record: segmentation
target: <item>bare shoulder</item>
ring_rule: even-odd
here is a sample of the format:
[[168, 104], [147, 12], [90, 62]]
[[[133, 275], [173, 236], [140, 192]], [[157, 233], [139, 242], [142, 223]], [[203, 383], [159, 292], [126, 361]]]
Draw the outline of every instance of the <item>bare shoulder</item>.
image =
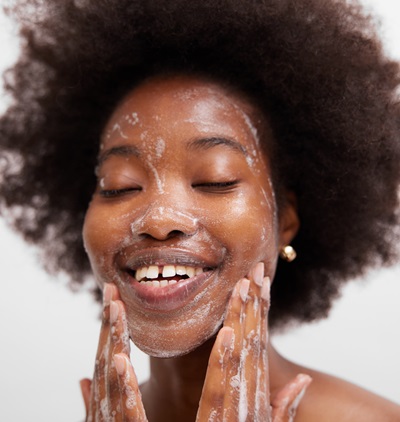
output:
[[335, 377], [315, 371], [304, 368], [298, 368], [303, 372], [312, 376], [313, 380], [299, 407], [295, 421], [298, 422], [395, 422], [400, 422], [400, 406], [355, 385]]

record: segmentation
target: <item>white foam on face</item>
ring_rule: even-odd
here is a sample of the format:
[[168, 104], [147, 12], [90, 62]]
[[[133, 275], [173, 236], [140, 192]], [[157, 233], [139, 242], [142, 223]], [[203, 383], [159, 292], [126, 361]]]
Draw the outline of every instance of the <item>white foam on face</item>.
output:
[[152, 164], [150, 155], [148, 155], [148, 159], [147, 164], [153, 174], [154, 175], [157, 186], [157, 189], [160, 194], [163, 194], [164, 192], [163, 183], [154, 165]]
[[165, 146], [166, 146], [165, 142], [162, 138], [158, 137], [156, 142], [155, 153], [156, 157], [159, 159], [161, 158], [165, 150]]
[[[272, 204], [267, 194], [263, 188], [261, 186], [261, 190], [266, 204], [270, 210], [271, 211], [272, 211], [274, 216], [275, 218], [276, 209], [275, 202], [275, 200], [273, 204]], [[273, 197], [274, 199], [274, 194]]]
[[140, 136], [140, 140], [142, 140], [142, 141], [146, 139], [148, 134], [148, 131], [144, 130], [145, 131], [141, 132]]
[[190, 221], [193, 225], [197, 225], [199, 220], [198, 219], [198, 218], [193, 217], [188, 214], [181, 211], [175, 210], [174, 211], [171, 207], [170, 211], [181, 217], [183, 217]]
[[137, 112], [133, 112], [130, 114], [125, 115], [124, 119], [132, 126], [134, 126], [140, 122]]
[[111, 130], [111, 131], [112, 132], [108, 134], [107, 135], [108, 138], [112, 135], [110, 134], [116, 132], [118, 132], [121, 137], [125, 139], [128, 139], [128, 136], [126, 136], [121, 127], [118, 123], [115, 123]]
[[[190, 301], [185, 306], [179, 313], [173, 316], [173, 323], [169, 314], [165, 316], [166, 323], [152, 325], [152, 329], [149, 333], [149, 321], [145, 313], [140, 316], [132, 316], [130, 327], [131, 337], [135, 344], [143, 351], [151, 356], [161, 358], [171, 358], [183, 355], [197, 348], [216, 333], [221, 326], [224, 318], [224, 309], [214, 308], [214, 303], [210, 300], [203, 299], [209, 297], [210, 291], [215, 291], [215, 285], [223, 286], [226, 282], [221, 280], [217, 275], [214, 279], [212, 285], [207, 286]], [[185, 339], [188, 335], [191, 340], [187, 342]]]
[[139, 236], [139, 234], [143, 226], [143, 223], [149, 211], [148, 209], [143, 215], [137, 218], [130, 224], [130, 228], [132, 236], [127, 237], [125, 246], [129, 246], [132, 242], [133, 241], [137, 240]]
[[266, 239], [266, 227], [264, 226], [262, 226], [261, 237], [261, 241], [265, 241]]
[[268, 182], [270, 189], [270, 190], [272, 197], [273, 202], [272, 206], [274, 222], [277, 222], [277, 207], [275, 190], [271, 179], [272, 178], [268, 177]]
[[246, 125], [250, 131], [255, 141], [257, 146], [261, 145], [260, 144], [260, 140], [257, 128], [255, 126], [248, 115], [245, 112], [241, 111], [241, 113]]
[[251, 155], [246, 155], [246, 161], [249, 167], [252, 168], [253, 168], [255, 163], [253, 157], [249, 156]]
[[213, 126], [215, 126], [213, 130], [210, 126], [211, 126], [211, 122], [208, 120], [203, 120], [196, 118], [187, 118], [189, 119], [184, 119], [183, 122], [195, 125], [197, 129], [203, 132], [204, 133], [210, 133], [218, 130], [220, 128], [216, 125]]
[[[123, 243], [125, 247], [136, 241], [140, 233], [144, 231], [146, 226], [153, 221], [162, 221], [166, 219], [176, 219], [177, 216], [187, 221], [180, 220], [182, 221], [177, 220], [176, 226], [179, 227], [183, 226], [183, 230], [191, 233], [197, 229], [198, 219], [191, 216], [190, 214], [179, 211], [175, 208], [169, 207], [159, 206], [159, 200], [148, 207], [144, 213], [139, 217], [133, 216], [134, 221], [130, 225], [132, 235], [125, 239]], [[124, 216], [127, 218], [130, 216], [130, 212]]]
[[247, 113], [245, 113], [243, 109], [233, 102], [232, 104], [235, 109], [241, 116], [245, 124], [252, 136], [257, 146], [261, 145], [260, 144], [260, 140], [257, 128], [256, 127]]

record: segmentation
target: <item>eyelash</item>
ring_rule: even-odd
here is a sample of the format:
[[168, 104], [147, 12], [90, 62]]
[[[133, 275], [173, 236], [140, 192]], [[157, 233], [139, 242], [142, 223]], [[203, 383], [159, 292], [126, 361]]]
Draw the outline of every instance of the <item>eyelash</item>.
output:
[[138, 188], [124, 188], [122, 189], [117, 189], [101, 190], [99, 193], [102, 197], [109, 198], [115, 197], [129, 192], [142, 190]]
[[240, 182], [237, 180], [232, 180], [234, 181], [219, 182], [201, 183], [193, 185], [191, 186], [194, 188], [200, 187], [209, 188], [213, 189], [212, 188], [223, 191], [233, 187], [237, 185]]

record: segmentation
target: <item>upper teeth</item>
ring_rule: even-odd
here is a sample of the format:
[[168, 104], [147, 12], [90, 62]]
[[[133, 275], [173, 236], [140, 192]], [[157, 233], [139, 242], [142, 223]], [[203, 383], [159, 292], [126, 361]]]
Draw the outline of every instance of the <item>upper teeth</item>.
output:
[[162, 266], [153, 265], [146, 267], [148, 266], [141, 267], [137, 269], [135, 274], [135, 278], [139, 281], [145, 278], [152, 279], [156, 279], [160, 274], [163, 277], [173, 277], [176, 275], [186, 275], [190, 278], [194, 276], [203, 272], [203, 268], [199, 267], [186, 266], [176, 265], [168, 265]]

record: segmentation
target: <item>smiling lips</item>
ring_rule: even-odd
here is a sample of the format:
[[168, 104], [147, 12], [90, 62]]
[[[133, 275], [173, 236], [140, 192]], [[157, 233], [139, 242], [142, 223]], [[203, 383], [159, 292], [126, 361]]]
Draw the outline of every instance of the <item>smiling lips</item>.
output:
[[131, 288], [131, 298], [139, 302], [144, 309], [155, 312], [168, 312], [180, 309], [190, 301], [205, 288], [211, 276], [216, 275], [215, 268], [207, 267], [176, 265], [162, 265], [157, 265], [142, 266], [134, 270], [128, 270], [127, 273], [129, 277], [127, 280]]
[[208, 248], [207, 256], [192, 251], [200, 248], [202, 244], [193, 243], [191, 250], [178, 248], [155, 247], [135, 249], [136, 247], [127, 247], [119, 256], [118, 265], [125, 275], [123, 288], [130, 287], [125, 292], [127, 301], [135, 302], [135, 307], [139, 306], [148, 312], [163, 313], [180, 310], [194, 302], [196, 297], [203, 294], [211, 282], [219, 277], [220, 266], [224, 259], [223, 255], [215, 252], [215, 249]]
[[164, 265], [162, 266], [154, 265], [144, 266], [137, 269], [134, 278], [141, 284], [156, 287], [164, 287], [178, 283], [179, 281], [188, 279], [207, 271], [207, 268], [178, 265]]

